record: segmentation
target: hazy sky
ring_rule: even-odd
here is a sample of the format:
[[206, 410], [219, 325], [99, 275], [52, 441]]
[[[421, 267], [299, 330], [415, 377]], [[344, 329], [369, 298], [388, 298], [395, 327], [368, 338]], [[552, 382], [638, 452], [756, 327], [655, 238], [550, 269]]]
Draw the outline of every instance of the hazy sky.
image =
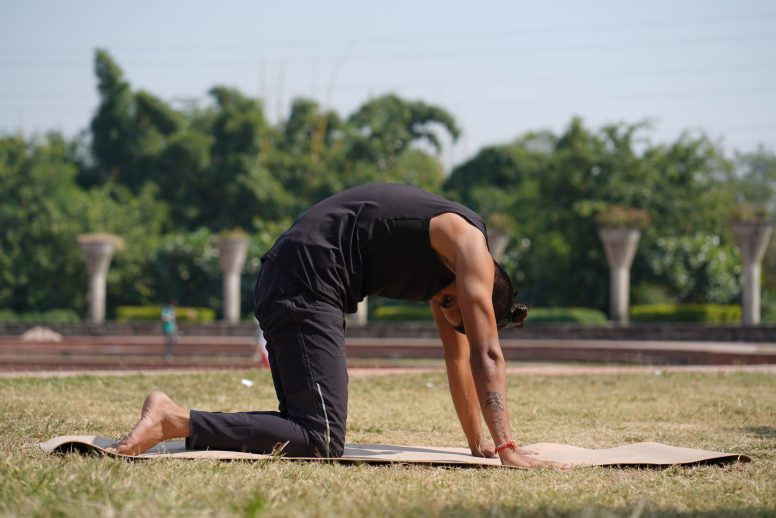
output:
[[71, 135], [87, 127], [97, 102], [92, 64], [94, 48], [107, 48], [121, 66], [134, 89], [145, 89], [171, 102], [206, 98], [206, 91], [215, 84], [227, 84], [264, 99], [270, 120], [286, 115], [290, 98], [310, 96], [346, 116], [370, 97], [388, 92], [441, 105], [454, 115], [464, 132], [458, 143], [443, 152], [446, 165], [466, 159], [484, 145], [506, 142], [528, 130], [561, 130], [575, 114], [594, 126], [617, 121], [635, 122], [647, 118], [655, 123], [650, 134], [655, 141], [674, 140], [682, 131], [702, 129], [729, 149], [752, 150], [761, 142], [772, 148], [776, 142], [776, 2], [763, 0], [511, 1], [393, 0], [389, 2], [332, 0], [312, 2], [276, 1], [81, 1], [0, 0], [0, 132], [61, 130]]

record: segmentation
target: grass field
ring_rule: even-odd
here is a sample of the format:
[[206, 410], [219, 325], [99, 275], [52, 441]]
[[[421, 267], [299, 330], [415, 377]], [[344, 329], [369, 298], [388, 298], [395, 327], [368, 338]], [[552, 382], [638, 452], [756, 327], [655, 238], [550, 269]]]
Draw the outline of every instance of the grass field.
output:
[[[228, 411], [275, 408], [274, 394], [268, 373], [254, 371], [118, 377], [0, 378], [0, 514], [18, 516], [168, 516], [364, 516], [470, 516], [545, 515], [549, 516], [776, 515], [776, 376], [769, 374], [648, 374], [550, 377], [513, 375], [509, 380], [510, 412], [519, 442], [562, 442], [588, 447], [608, 447], [629, 442], [653, 440], [675, 445], [744, 453], [754, 458], [751, 464], [660, 469], [579, 468], [568, 472], [392, 466], [355, 466], [275, 461], [255, 462], [172, 461], [135, 462], [90, 456], [45, 456], [35, 443], [58, 435], [91, 433], [119, 438], [133, 424], [145, 394], [159, 387], [179, 402], [198, 409]], [[465, 446], [446, 388], [444, 373], [352, 379], [348, 441]], [[250, 389], [239, 383], [243, 377], [258, 382]]]

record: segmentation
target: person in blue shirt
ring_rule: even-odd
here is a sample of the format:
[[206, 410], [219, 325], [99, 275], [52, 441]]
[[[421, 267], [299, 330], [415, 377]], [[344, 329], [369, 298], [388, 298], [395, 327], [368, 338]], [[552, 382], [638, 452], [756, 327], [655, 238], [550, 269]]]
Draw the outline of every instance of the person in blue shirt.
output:
[[177, 337], [177, 326], [175, 312], [176, 300], [171, 300], [168, 304], [163, 307], [161, 311], [162, 329], [165, 337], [164, 358], [165, 362], [171, 362], [173, 357], [173, 350], [175, 346]]

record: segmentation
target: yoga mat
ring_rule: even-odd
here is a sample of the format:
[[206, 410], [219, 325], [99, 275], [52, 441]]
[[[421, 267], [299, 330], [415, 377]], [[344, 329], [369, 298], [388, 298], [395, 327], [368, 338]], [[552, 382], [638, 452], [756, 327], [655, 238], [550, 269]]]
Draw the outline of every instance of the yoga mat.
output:
[[[662, 466], [710, 463], [751, 462], [750, 458], [744, 455], [677, 447], [651, 442], [643, 442], [606, 449], [588, 449], [568, 445], [545, 443], [526, 445], [523, 449], [537, 452], [536, 458], [578, 466]], [[501, 466], [499, 459], [474, 458], [466, 448], [379, 445], [373, 444], [347, 444], [343, 458], [333, 459], [279, 457], [284, 461], [295, 460], [325, 460], [350, 463], [451, 465], [492, 466]], [[204, 450], [186, 450], [183, 441], [167, 441], [138, 456], [120, 456], [104, 450], [115, 440], [89, 435], [71, 435], [58, 437], [39, 444], [46, 453], [62, 453], [75, 450], [83, 453], [96, 452], [111, 456], [139, 459], [167, 458], [233, 460], [265, 460], [274, 458], [270, 455], [228, 451]]]

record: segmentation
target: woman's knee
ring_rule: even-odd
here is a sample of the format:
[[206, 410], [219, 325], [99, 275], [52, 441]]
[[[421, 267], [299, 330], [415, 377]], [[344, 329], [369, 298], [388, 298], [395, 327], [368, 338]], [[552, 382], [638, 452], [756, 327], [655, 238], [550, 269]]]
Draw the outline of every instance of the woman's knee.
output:
[[316, 445], [314, 448], [316, 452], [315, 456], [321, 458], [339, 458], [343, 456], [344, 452], [344, 437], [337, 437], [327, 436], [324, 434], [315, 434], [319, 436], [315, 440]]

